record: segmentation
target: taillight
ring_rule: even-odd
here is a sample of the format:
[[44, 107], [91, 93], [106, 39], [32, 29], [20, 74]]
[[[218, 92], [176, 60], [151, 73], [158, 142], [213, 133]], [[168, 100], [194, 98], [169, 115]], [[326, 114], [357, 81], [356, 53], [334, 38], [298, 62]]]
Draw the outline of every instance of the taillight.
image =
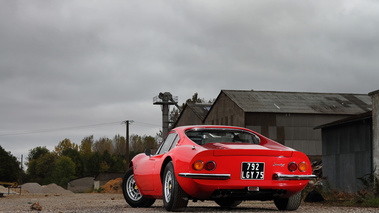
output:
[[198, 171], [202, 170], [204, 167], [204, 165], [202, 161], [200, 160], [199, 160], [193, 163], [193, 169], [197, 170]]
[[294, 162], [292, 162], [288, 164], [288, 170], [292, 172], [295, 172], [297, 169], [297, 164]]
[[213, 171], [216, 167], [216, 163], [213, 161], [208, 161], [205, 165], [205, 169], [209, 171]]
[[298, 167], [299, 171], [304, 172], [307, 170], [308, 166], [305, 162], [300, 162], [302, 163], [299, 163]]

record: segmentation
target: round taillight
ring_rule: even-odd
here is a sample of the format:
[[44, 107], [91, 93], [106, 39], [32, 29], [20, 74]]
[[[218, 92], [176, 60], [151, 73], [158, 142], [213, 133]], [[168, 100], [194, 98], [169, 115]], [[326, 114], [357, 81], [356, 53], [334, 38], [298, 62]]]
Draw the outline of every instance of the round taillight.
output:
[[213, 161], [208, 161], [205, 165], [205, 169], [209, 171], [213, 171], [216, 167], [216, 163]]
[[204, 167], [204, 165], [202, 161], [200, 160], [199, 160], [193, 163], [193, 169], [197, 170], [198, 171], [202, 170]]
[[295, 172], [297, 169], [297, 164], [294, 162], [292, 162], [288, 164], [288, 170], [292, 172]]
[[306, 171], [308, 167], [307, 163], [303, 162], [302, 162], [300, 163], [299, 163], [298, 167], [299, 171], [304, 172]]

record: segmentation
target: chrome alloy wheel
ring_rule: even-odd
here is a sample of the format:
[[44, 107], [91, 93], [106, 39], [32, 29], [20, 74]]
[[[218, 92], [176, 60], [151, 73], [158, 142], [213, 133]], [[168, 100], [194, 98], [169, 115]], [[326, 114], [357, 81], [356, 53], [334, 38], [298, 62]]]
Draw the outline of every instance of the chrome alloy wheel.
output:
[[166, 202], [170, 202], [170, 199], [172, 191], [172, 183], [173, 185], [172, 179], [172, 175], [171, 171], [168, 171], [166, 174], [165, 178], [164, 183], [165, 198]]
[[142, 197], [141, 193], [139, 191], [134, 178], [134, 175], [132, 175], [127, 179], [126, 188], [127, 193], [131, 200], [136, 201], [140, 200]]

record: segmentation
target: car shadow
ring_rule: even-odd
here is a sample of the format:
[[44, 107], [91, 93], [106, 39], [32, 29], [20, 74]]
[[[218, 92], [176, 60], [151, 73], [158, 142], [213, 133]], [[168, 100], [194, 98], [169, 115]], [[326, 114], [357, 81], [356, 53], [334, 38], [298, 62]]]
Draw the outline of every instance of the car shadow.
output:
[[225, 208], [209, 206], [209, 207], [204, 206], [198, 207], [188, 207], [186, 208], [186, 212], [232, 212], [230, 211], [237, 212], [267, 212], [278, 211], [277, 209], [261, 208], [240, 207], [230, 208]]
[[[187, 207], [184, 212], [240, 212], [278, 212], [278, 210], [275, 206], [273, 202], [266, 202], [256, 201], [258, 202], [250, 201], [246, 201], [242, 202], [239, 206], [232, 208], [223, 208], [217, 205], [212, 201], [208, 201], [202, 202], [198, 201], [200, 202], [189, 202]], [[157, 202], [152, 206], [146, 209], [147, 212], [150, 209], [151, 212], [166, 212], [166, 210], [163, 206], [163, 204], [162, 200], [157, 200]]]

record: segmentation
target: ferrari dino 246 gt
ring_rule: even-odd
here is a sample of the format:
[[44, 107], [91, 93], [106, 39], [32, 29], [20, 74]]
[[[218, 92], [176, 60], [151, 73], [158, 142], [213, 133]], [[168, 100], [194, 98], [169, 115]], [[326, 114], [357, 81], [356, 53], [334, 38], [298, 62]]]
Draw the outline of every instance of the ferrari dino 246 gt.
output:
[[189, 126], [179, 127], [171, 130], [153, 155], [149, 149], [134, 157], [131, 161], [123, 179], [123, 194], [128, 204], [133, 207], [150, 207], [156, 199], [163, 199], [164, 207], [169, 211], [184, 211], [189, 200], [213, 200], [222, 207], [234, 207], [246, 200], [273, 200], [278, 210], [296, 210], [301, 202], [301, 192], [308, 183], [309, 179], [314, 178], [309, 159], [305, 154], [280, 144], [246, 128], [226, 126], [215, 126]]

